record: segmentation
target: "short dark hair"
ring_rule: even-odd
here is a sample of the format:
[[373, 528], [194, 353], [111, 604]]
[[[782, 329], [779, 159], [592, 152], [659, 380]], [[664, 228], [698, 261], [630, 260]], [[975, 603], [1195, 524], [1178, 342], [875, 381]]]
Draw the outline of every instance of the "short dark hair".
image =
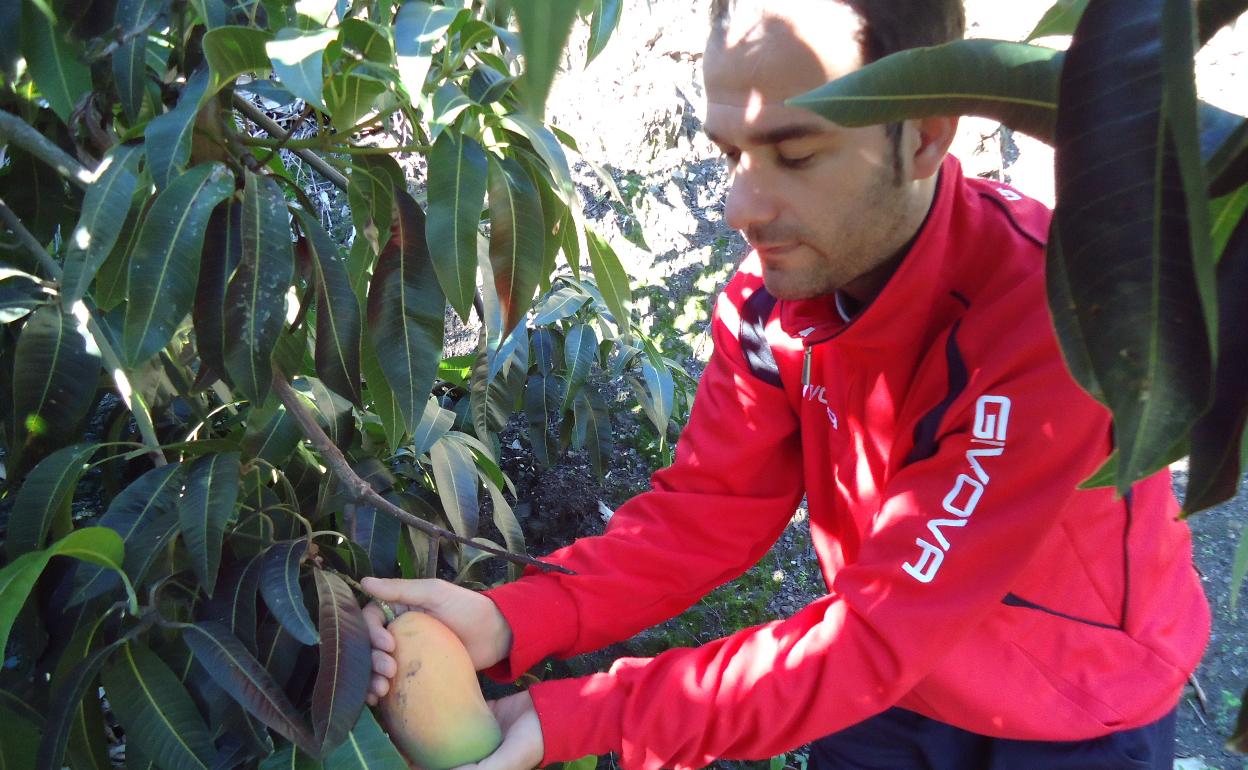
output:
[[[894, 53], [905, 49], [937, 45], [962, 38], [965, 33], [965, 15], [963, 0], [824, 0], [840, 2], [854, 10], [864, 22], [859, 41], [864, 65]], [[712, 0], [711, 14], [712, 28], [717, 34], [726, 30], [736, 0]], [[786, 0], [789, 2], [808, 2], [811, 0]], [[785, 0], [776, 0], [782, 4]]]

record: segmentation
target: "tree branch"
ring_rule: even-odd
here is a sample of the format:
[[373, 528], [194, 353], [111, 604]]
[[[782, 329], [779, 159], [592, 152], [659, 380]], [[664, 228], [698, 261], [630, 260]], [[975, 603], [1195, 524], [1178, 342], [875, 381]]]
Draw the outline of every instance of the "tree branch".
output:
[[79, 187], [85, 189], [95, 178], [94, 174], [20, 118], [0, 108], [0, 138], [9, 141], [52, 167]]
[[303, 433], [312, 443], [353, 500], [368, 504], [437, 539], [450, 540], [493, 554], [511, 562], [571, 575], [576, 573], [563, 567], [546, 563], [529, 557], [520, 556], [478, 541], [472, 540], [436, 526], [404, 510], [385, 499], [366, 481], [353, 470], [341, 451], [325, 433], [303, 404], [283, 373], [275, 367], [273, 374], [273, 388], [281, 402], [295, 419]]
[[[235, 93], [233, 99], [234, 107], [246, 117], [272, 136], [282, 141], [288, 140], [287, 132], [255, 105]], [[348, 181], [345, 176], [330, 166], [321, 158], [309, 149], [293, 149], [290, 151], [306, 162], [315, 170], [344, 192], [347, 190]]]

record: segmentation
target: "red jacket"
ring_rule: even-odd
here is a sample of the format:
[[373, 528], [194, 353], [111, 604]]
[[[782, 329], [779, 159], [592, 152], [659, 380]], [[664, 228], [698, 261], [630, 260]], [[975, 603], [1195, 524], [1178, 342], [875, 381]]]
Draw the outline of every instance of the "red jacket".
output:
[[780, 535], [805, 492], [811, 533], [829, 592], [789, 619], [747, 629], [699, 648], [670, 650], [652, 659], [618, 659], [606, 674], [540, 683], [530, 689], [543, 729], [547, 762], [615, 751], [625, 768], [700, 767], [717, 758], [765, 758], [836, 731], [897, 705], [977, 733], [1018, 739], [1081, 740], [1149, 723], [1173, 708], [1207, 641], [1210, 617], [1166, 471], [1140, 482], [1121, 500], [1110, 490], [1075, 491], [1111, 454], [1111, 415], [1077, 386], [1064, 367], [1046, 305], [1043, 246], [1049, 210], [1001, 184], [963, 177], [956, 160], [948, 159], [929, 218], [895, 274], [871, 304], [846, 323], [831, 299], [777, 302], [764, 292], [757, 257], [748, 258], [718, 301], [713, 324], [714, 347], [673, 465], [653, 475], [653, 489], [619, 507], [604, 535], [579, 541], [547, 557], [578, 575], [533, 574], [488, 592], [514, 630], [512, 656], [488, 673], [507, 681], [548, 655], [565, 657], [600, 648], [675, 615], [758, 560]]

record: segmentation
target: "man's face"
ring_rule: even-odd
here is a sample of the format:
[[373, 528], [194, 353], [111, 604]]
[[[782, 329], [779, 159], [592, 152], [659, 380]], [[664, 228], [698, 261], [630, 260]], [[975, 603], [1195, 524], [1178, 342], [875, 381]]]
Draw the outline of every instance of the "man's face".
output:
[[726, 204], [726, 219], [760, 254], [767, 290], [783, 300], [820, 296], [841, 289], [864, 300], [876, 292], [887, 277], [890, 260], [915, 232], [913, 193], [903, 152], [901, 176], [898, 180], [894, 148], [883, 127], [843, 128], [803, 109], [785, 106], [783, 102], [862, 66], [857, 36], [862, 22], [855, 12], [838, 2], [789, 3], [775, 12], [749, 9], [763, 3], [741, 2], [723, 41], [712, 39], [706, 54], [704, 72], [708, 104], [705, 131], [724, 153], [733, 176]]

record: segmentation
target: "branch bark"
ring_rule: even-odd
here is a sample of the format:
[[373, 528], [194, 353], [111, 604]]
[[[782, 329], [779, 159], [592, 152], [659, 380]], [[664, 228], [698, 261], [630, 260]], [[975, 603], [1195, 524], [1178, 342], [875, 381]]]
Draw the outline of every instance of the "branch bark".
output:
[[20, 118], [0, 108], [0, 138], [9, 141], [52, 167], [80, 188], [86, 188], [95, 178], [94, 174]]
[[[272, 136], [282, 141], [288, 140], [287, 132], [255, 105], [235, 93], [233, 99], [234, 107], [246, 117], [259, 126]], [[344, 192], [347, 190], [348, 181], [345, 176], [330, 166], [321, 158], [309, 149], [293, 149], [290, 151], [306, 162], [315, 170]]]
[[353, 470], [341, 451], [325, 433], [301, 401], [283, 373], [275, 367], [273, 375], [273, 388], [279, 399], [296, 421], [305, 437], [309, 439], [353, 500], [372, 506], [437, 539], [454, 541], [493, 554], [510, 562], [571, 575], [577, 574], [566, 568], [509, 552], [462, 536], [434, 525], [394, 505], [379, 494]]

